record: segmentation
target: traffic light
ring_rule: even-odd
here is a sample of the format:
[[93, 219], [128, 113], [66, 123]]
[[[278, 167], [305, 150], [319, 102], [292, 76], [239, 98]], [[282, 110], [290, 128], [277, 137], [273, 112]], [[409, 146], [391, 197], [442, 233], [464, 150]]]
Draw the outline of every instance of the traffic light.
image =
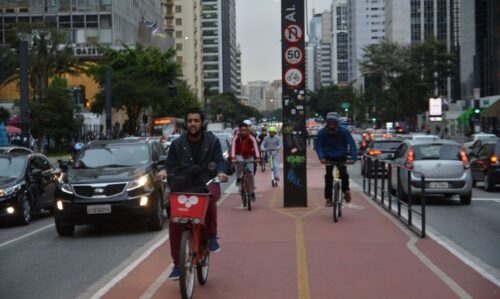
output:
[[91, 105], [90, 100], [89, 99], [85, 99], [85, 103], [84, 104], [87, 109], [90, 109]]
[[347, 108], [345, 108], [344, 111], [347, 112], [350, 110]]
[[474, 112], [475, 114], [479, 114], [480, 113], [480, 109], [476, 108], [478, 109], [474, 109]]

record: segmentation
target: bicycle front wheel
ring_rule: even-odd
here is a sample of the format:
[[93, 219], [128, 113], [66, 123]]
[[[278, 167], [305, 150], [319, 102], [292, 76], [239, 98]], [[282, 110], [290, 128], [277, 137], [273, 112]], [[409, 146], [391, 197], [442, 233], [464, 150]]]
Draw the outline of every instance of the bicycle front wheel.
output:
[[193, 297], [195, 281], [195, 266], [193, 262], [194, 255], [192, 245], [192, 235], [190, 230], [184, 230], [181, 237], [180, 248], [179, 261], [180, 273], [180, 287], [181, 297], [184, 299], [190, 299]]
[[201, 285], [204, 285], [206, 282], [208, 278], [209, 264], [209, 251], [205, 252], [204, 256], [200, 261], [197, 266], [197, 274], [198, 280]]
[[339, 219], [341, 214], [340, 209], [341, 209], [340, 204], [340, 187], [338, 182], [334, 182], [333, 197], [333, 219], [335, 223], [338, 222], [338, 218]]

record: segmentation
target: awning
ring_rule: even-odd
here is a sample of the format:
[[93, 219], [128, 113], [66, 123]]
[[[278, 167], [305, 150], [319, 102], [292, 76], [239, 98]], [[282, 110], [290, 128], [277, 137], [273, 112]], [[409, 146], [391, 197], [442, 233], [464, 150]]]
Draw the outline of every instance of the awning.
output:
[[481, 113], [481, 117], [490, 118], [500, 118], [500, 100], [497, 101], [488, 107], [484, 109]]
[[464, 111], [457, 119], [460, 121], [464, 122], [468, 122], [469, 118], [474, 114], [474, 109], [472, 108], [469, 109]]

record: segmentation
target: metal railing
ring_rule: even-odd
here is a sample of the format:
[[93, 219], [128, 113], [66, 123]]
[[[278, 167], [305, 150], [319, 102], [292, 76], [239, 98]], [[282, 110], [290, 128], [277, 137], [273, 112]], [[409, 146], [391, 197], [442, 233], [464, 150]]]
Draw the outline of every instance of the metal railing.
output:
[[[392, 162], [365, 155], [363, 157], [363, 191], [372, 199], [378, 203], [408, 227], [412, 231], [422, 238], [426, 237], [426, 219], [425, 182], [425, 175]], [[412, 192], [412, 188], [418, 188], [414, 181], [412, 181], [412, 174], [417, 177], [420, 177], [420, 182], [419, 203], [420, 209], [415, 201], [417, 198]], [[396, 189], [393, 189], [393, 174], [394, 168], [397, 172], [396, 181]], [[406, 172], [406, 193], [404, 190], [402, 178], [403, 171]], [[418, 217], [420, 221], [416, 221], [413, 217]]]

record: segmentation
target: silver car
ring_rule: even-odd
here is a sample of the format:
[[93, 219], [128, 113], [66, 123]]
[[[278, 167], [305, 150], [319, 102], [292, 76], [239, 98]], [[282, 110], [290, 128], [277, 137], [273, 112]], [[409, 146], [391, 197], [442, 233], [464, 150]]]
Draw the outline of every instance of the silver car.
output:
[[[392, 166], [392, 177], [391, 188], [394, 193], [397, 188], [397, 166], [403, 167], [400, 176], [401, 183], [404, 194], [408, 194], [409, 188], [412, 196], [420, 193], [421, 183], [421, 177], [415, 171], [425, 175], [426, 182], [425, 191], [425, 195], [447, 195], [445, 196], [459, 195], [461, 204], [467, 205], [470, 204], [472, 195], [472, 180], [471, 171], [468, 158], [464, 150], [457, 142], [450, 140], [438, 140], [434, 141], [422, 140], [406, 140], [400, 145], [393, 158], [395, 163]], [[411, 187], [408, 186], [408, 173], [406, 169], [414, 170], [415, 172], [411, 172]]]

